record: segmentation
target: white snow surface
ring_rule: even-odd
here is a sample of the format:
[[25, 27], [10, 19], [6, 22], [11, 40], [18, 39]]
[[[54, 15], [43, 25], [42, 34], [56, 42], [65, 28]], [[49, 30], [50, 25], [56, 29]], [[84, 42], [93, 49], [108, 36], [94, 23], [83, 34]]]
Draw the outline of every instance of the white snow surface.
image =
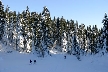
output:
[[[6, 47], [1, 44], [0, 45], [0, 72], [108, 72], [108, 54], [102, 55], [101, 54], [93, 55], [82, 56], [81, 59], [81, 61], [78, 61], [76, 57], [72, 55], [67, 55], [65, 54], [66, 55], [66, 59], [64, 59], [64, 54], [58, 53], [59, 54], [52, 54], [52, 56], [47, 55], [43, 58], [39, 57], [38, 58], [36, 54], [29, 54], [16, 52], [16, 51]], [[32, 63], [31, 65], [29, 62], [30, 58], [32, 60], [36, 59], [36, 64]], [[11, 51], [10, 50], [14, 52], [10, 53], [7, 53], [7, 51]]]

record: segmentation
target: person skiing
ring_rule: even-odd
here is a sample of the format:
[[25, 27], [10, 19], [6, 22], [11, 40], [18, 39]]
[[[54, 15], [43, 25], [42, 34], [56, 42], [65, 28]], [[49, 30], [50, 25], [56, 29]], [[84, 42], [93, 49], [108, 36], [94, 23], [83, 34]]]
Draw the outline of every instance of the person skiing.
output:
[[36, 62], [36, 60], [34, 60], [34, 65]]
[[32, 64], [32, 60], [30, 58], [30, 64]]

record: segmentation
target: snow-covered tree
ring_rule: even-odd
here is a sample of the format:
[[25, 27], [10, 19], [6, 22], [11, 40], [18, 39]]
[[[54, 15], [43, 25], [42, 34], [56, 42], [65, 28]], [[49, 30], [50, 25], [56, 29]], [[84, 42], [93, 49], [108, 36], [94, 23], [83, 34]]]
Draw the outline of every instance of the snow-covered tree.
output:
[[8, 42], [8, 31], [9, 19], [9, 7], [7, 6], [5, 10], [5, 21], [4, 28], [5, 26], [4, 31], [4, 33], [3, 40], [6, 46]]
[[4, 6], [0, 0], [0, 40], [2, 39], [4, 32], [4, 28], [5, 20], [4, 17], [5, 19], [4, 7]]
[[105, 48], [108, 52], [108, 20], [106, 12], [104, 18], [102, 22], [104, 26], [103, 25], [103, 30], [102, 34], [104, 42], [103, 41], [104, 45], [103, 48]]

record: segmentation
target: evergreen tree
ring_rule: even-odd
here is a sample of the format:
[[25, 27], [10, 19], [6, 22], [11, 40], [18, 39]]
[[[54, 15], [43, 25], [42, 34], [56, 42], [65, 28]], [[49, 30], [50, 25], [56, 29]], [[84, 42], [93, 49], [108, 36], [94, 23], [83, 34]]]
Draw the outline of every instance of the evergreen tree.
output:
[[[65, 51], [65, 52], [67, 51], [67, 32], [66, 29], [67, 29], [67, 26], [66, 26], [66, 20], [63, 18], [63, 15], [62, 18], [60, 19], [60, 22], [59, 22], [60, 25], [58, 29], [59, 30], [58, 44], [60, 46], [59, 48], [61, 49], [58, 50], [63, 51], [63, 52]], [[63, 50], [65, 50], [63, 51]]]
[[43, 10], [42, 15], [44, 19], [44, 23], [42, 23], [43, 29], [44, 34], [43, 35], [44, 46], [42, 46], [46, 48], [44, 48], [45, 50], [45, 51], [51, 46], [48, 46], [52, 43], [51, 36], [52, 28], [51, 27], [52, 23], [51, 25], [51, 20], [50, 13], [47, 7], [45, 6]]
[[37, 30], [36, 32], [37, 28], [37, 25], [38, 21], [36, 12], [31, 12], [31, 16], [32, 26], [32, 51], [33, 53], [35, 49], [36, 51], [36, 46], [37, 40], [36, 42], [37, 37], [36, 33], [37, 35]]
[[[69, 27], [70, 25], [70, 33], [69, 31], [70, 35], [68, 35], [68, 40], [69, 38], [68, 42], [68, 47], [69, 49], [68, 50], [70, 51], [66, 51], [70, 54], [73, 54], [74, 48], [74, 35], [75, 25], [73, 20], [70, 20]], [[71, 37], [69, 37], [69, 36], [70, 36]], [[70, 45], [69, 46], [69, 44], [70, 44]]]
[[3, 19], [5, 18], [4, 14], [5, 16], [4, 11], [4, 6], [0, 0], [0, 41], [2, 39], [4, 32], [4, 28], [5, 20]]
[[4, 31], [4, 35], [3, 40], [5, 44], [6, 46], [8, 42], [8, 31], [9, 19], [9, 7], [7, 6], [5, 10], [5, 21], [4, 28], [5, 26]]
[[103, 32], [102, 35], [103, 33], [104, 45], [104, 49], [105, 47], [107, 51], [108, 49], [108, 20], [106, 12], [104, 18], [102, 22], [104, 26], [103, 27]]
[[78, 42], [81, 49], [80, 49], [83, 56], [85, 52], [83, 51], [85, 50], [87, 45], [86, 42], [86, 31], [85, 26], [86, 25], [83, 24], [79, 25], [78, 32]]

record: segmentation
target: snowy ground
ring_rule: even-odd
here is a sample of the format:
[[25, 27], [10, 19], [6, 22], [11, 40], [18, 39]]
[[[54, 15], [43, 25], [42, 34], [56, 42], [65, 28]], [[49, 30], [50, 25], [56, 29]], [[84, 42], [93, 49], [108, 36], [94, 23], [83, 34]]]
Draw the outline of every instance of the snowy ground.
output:
[[[27, 54], [19, 53], [15, 51], [11, 53], [6, 53], [6, 51], [4, 50], [2, 50], [3, 45], [2, 47], [0, 44], [0, 72], [108, 72], [108, 55], [100, 56], [99, 54], [94, 56], [88, 56], [90, 55], [82, 57], [82, 60], [80, 61], [77, 60], [76, 57], [71, 55], [72, 56], [68, 55], [67, 54], [67, 59], [64, 59], [64, 55], [62, 54], [53, 54], [51, 58], [51, 56], [47, 56], [44, 58], [40, 58], [36, 57], [36, 55], [31, 54]], [[30, 58], [32, 60], [36, 59], [37, 61], [37, 63], [35, 64], [31, 64], [30, 66], [29, 62]]]

